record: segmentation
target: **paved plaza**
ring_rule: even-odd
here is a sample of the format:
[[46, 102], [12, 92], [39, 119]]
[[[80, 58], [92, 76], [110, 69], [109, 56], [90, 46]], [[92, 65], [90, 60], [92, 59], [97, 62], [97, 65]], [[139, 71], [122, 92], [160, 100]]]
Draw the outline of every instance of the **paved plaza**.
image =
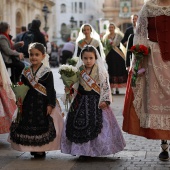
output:
[[[63, 154], [59, 151], [53, 151], [47, 152], [47, 155], [45, 159], [35, 159], [27, 152], [21, 152], [15, 151], [10, 148], [10, 144], [7, 141], [8, 134], [0, 134], [0, 170], [170, 170], [170, 161], [163, 162], [158, 160], [158, 155], [160, 151], [160, 141], [152, 140], [148, 140], [142, 137], [127, 134], [123, 132], [124, 137], [126, 142], [126, 146], [124, 150], [114, 155], [110, 155], [101, 157], [93, 158], [89, 158], [85, 160], [81, 160], [77, 157]], [[119, 123], [120, 127], [122, 126], [123, 117], [122, 116], [122, 112], [124, 100], [125, 89], [121, 89], [119, 95], [113, 95], [113, 102], [111, 106]], [[59, 101], [64, 112], [64, 107], [60, 99], [64, 92], [63, 87], [62, 81], [59, 79], [58, 70], [57, 68], [53, 68], [52, 70], [54, 74], [55, 87]]]

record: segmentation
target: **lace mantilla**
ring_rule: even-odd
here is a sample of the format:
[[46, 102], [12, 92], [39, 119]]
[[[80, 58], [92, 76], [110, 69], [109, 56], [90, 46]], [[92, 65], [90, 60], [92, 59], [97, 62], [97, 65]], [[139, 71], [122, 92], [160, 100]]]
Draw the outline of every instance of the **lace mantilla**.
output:
[[16, 98], [14, 93], [11, 88], [12, 81], [11, 83], [11, 81], [8, 73], [3, 59], [1, 53], [0, 54], [0, 78], [2, 78], [3, 88], [4, 88], [9, 99], [14, 99], [12, 100], [16, 101]]
[[157, 1], [153, 0], [146, 2], [139, 13], [139, 17], [138, 19], [136, 33], [134, 37], [134, 44], [142, 44], [146, 45], [148, 44], [147, 41], [148, 32], [147, 29], [148, 23], [148, 19], [146, 18], [151, 17], [159, 16], [163, 15], [170, 16], [170, 6], [159, 6], [157, 5]]
[[[47, 67], [43, 64], [40, 68], [36, 74], [35, 79], [38, 83], [38, 80], [42, 77], [47, 73], [51, 71], [49, 67]], [[23, 70], [22, 74], [24, 75], [24, 71], [27, 69], [29, 69], [29, 67], [27, 67]], [[32, 69], [30, 69], [31, 71], [32, 76], [33, 74]]]
[[151, 50], [151, 56], [147, 60], [144, 60], [144, 66], [146, 70], [144, 76], [138, 78], [136, 83], [136, 87], [132, 89], [135, 97], [133, 103], [136, 113], [140, 121], [140, 126], [144, 128], [158, 129], [165, 130], [170, 130], [170, 114], [169, 116], [170, 110], [170, 97], [169, 99], [170, 91], [170, 77], [168, 73], [168, 71], [170, 67], [170, 62], [166, 62], [166, 63], [161, 60], [160, 54], [160, 50], [158, 44], [153, 42], [149, 42], [148, 45], [150, 46]]

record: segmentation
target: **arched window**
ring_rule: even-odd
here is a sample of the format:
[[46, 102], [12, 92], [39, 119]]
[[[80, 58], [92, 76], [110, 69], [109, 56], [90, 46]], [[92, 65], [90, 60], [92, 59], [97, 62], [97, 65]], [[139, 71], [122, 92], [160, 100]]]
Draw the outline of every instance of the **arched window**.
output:
[[22, 16], [20, 12], [17, 12], [16, 15], [16, 34], [20, 33], [21, 31], [21, 26], [23, 26], [23, 21]]
[[61, 4], [61, 13], [66, 13], [66, 5], [65, 4]]

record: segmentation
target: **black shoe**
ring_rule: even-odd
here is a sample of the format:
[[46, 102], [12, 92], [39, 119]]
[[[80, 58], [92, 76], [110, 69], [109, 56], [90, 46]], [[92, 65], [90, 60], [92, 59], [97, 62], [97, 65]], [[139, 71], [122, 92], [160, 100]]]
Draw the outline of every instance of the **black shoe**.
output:
[[162, 161], [166, 161], [169, 160], [169, 155], [168, 151], [162, 151], [159, 155], [159, 159]]
[[91, 159], [91, 156], [87, 156], [81, 155], [83, 156], [79, 156], [79, 160], [83, 160], [81, 161], [88, 160], [90, 157]]
[[44, 152], [37, 152], [34, 154], [34, 158], [45, 158], [46, 157], [46, 153]]
[[119, 91], [116, 91], [116, 94], [119, 94]]
[[35, 155], [37, 153], [35, 152], [30, 152], [31, 155]]

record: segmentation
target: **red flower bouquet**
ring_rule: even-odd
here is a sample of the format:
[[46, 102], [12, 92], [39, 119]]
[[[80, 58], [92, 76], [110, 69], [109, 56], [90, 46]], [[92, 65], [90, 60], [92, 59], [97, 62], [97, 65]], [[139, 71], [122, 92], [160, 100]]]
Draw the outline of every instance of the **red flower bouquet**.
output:
[[132, 82], [131, 84], [133, 88], [134, 86], [135, 88], [136, 84], [137, 77], [140, 72], [144, 72], [146, 70], [143, 68], [142, 67], [139, 71], [139, 66], [143, 59], [145, 57], [149, 55], [149, 48], [143, 45], [141, 45], [137, 44], [137, 45], [132, 46], [130, 50], [134, 55], [135, 57], [135, 63], [134, 72], [132, 78]]

